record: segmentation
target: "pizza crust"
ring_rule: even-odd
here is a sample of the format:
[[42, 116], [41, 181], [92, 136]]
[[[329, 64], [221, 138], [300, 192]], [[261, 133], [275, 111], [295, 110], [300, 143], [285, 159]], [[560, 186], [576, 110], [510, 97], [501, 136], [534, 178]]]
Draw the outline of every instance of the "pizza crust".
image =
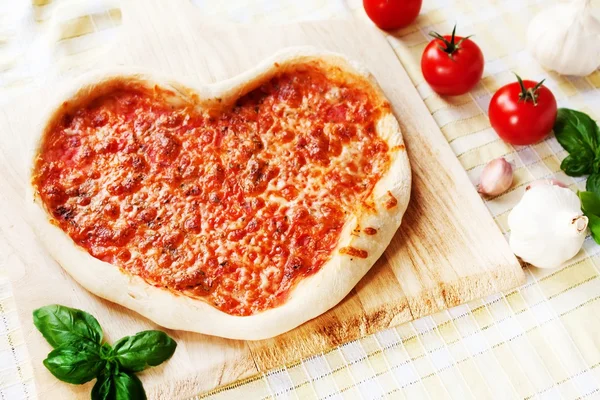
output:
[[[399, 226], [409, 201], [411, 184], [410, 166], [397, 120], [390, 111], [382, 116], [376, 126], [377, 134], [386, 141], [390, 149], [390, 168], [375, 186], [373, 193], [375, 212], [363, 212], [353, 216], [346, 222], [337, 247], [333, 252], [331, 258], [317, 273], [301, 280], [291, 292], [287, 300], [280, 306], [249, 316], [232, 316], [217, 309], [202, 300], [191, 298], [152, 286], [140, 278], [123, 272], [117, 267], [92, 257], [86, 250], [76, 245], [68, 235], [50, 221], [49, 215], [32, 185], [28, 184], [28, 200], [32, 225], [52, 257], [80, 284], [90, 292], [135, 311], [165, 328], [190, 331], [234, 339], [257, 340], [273, 337], [292, 329], [332, 308], [348, 294], [382, 254]], [[359, 65], [338, 54], [307, 47], [285, 49], [253, 68], [231, 79], [207, 86], [177, 83], [163, 77], [136, 69], [122, 69], [88, 75], [70, 90], [61, 94], [60, 99], [42, 121], [36, 133], [38, 141], [33, 147], [31, 174], [43, 135], [62, 113], [109, 89], [105, 83], [120, 79], [160, 86], [177, 92], [179, 101], [199, 102], [201, 106], [219, 108], [255, 88], [281, 71], [298, 64], [315, 61], [327, 67], [337, 67], [345, 72], [363, 77], [384, 100], [383, 93], [371, 75]], [[365, 259], [338, 250], [349, 247], [368, 251]], [[378, 233], [368, 235], [361, 228], [375, 228]], [[350, 234], [357, 228], [361, 231], [358, 235]]]

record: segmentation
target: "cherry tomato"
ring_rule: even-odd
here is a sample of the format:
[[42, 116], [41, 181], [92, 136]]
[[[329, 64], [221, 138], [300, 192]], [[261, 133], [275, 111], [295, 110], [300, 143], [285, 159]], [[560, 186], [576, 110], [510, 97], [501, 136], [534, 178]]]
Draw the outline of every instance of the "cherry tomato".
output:
[[538, 83], [528, 80], [523, 80], [517, 75], [518, 81], [501, 87], [494, 95], [491, 100], [488, 113], [491, 124], [502, 140], [515, 145], [526, 145], [535, 143], [543, 139], [551, 132], [557, 116], [557, 105], [555, 97], [549, 89], [542, 85], [543, 80]]
[[434, 91], [443, 95], [460, 95], [466, 93], [475, 86], [482, 76], [484, 68], [484, 57], [479, 47], [467, 37], [455, 36], [456, 25], [450, 35], [440, 35], [434, 32], [430, 34], [435, 38], [426, 47], [423, 53], [421, 61], [421, 67], [424, 78]]
[[422, 5], [422, 0], [363, 0], [363, 4], [365, 11], [369, 17], [380, 29], [389, 30], [399, 29], [408, 25], [415, 20], [419, 13]]

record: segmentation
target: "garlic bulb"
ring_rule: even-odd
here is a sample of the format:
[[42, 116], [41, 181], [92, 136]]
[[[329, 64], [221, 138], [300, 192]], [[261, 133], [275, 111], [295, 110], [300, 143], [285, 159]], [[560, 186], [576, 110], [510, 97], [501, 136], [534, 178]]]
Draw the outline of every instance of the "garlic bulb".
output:
[[513, 179], [513, 172], [511, 164], [501, 157], [490, 161], [484, 168], [480, 177], [480, 183], [478, 187], [478, 192], [490, 196], [496, 196], [506, 191], [512, 185]]
[[586, 236], [588, 218], [583, 215], [579, 198], [572, 190], [555, 185], [536, 185], [527, 190], [518, 204], [513, 208], [508, 217], [508, 224], [511, 230], [509, 243], [514, 253], [525, 261], [537, 267], [544, 268], [556, 268], [577, 254], [581, 247]]
[[570, 0], [570, 2], [558, 4], [547, 8], [540, 12], [530, 23], [527, 34], [527, 47], [529, 51], [543, 67], [567, 75], [575, 75], [584, 76], [593, 72], [600, 64], [600, 21], [593, 16], [591, 11], [590, 0]]
[[554, 185], [559, 186], [565, 188], [569, 187], [568, 186], [562, 182], [556, 179], [550, 178], [552, 179], [542, 179], [536, 180], [527, 185], [525, 189], [526, 191], [532, 188], [533, 187], [540, 185]]

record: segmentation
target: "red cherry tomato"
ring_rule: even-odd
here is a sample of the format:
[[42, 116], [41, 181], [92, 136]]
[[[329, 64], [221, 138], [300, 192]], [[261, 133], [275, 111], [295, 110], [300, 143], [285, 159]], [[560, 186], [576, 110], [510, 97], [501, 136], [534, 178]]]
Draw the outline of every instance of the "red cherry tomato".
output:
[[466, 93], [475, 86], [482, 76], [484, 68], [484, 57], [479, 47], [467, 37], [455, 36], [456, 25], [451, 35], [442, 36], [436, 33], [430, 34], [435, 38], [426, 47], [423, 53], [421, 61], [421, 67], [424, 78], [434, 91], [443, 95], [460, 95]]
[[387, 30], [392, 30], [401, 28], [406, 26], [413, 22], [419, 14], [423, 0], [363, 0], [363, 4], [365, 11], [369, 17], [380, 29]]
[[543, 80], [538, 83], [528, 80], [522, 80], [517, 75], [518, 81], [501, 87], [494, 95], [491, 100], [488, 113], [491, 124], [502, 140], [515, 145], [526, 145], [535, 143], [543, 139], [551, 132], [557, 116], [557, 104], [554, 96], [550, 90], [542, 85]]

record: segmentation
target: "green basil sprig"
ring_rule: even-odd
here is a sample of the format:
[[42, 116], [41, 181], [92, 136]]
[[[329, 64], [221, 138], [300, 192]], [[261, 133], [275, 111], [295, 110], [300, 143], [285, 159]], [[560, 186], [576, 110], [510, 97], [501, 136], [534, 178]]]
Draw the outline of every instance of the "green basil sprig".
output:
[[600, 186], [600, 130], [596, 122], [586, 114], [581, 112], [561, 107], [558, 111], [557, 118], [553, 130], [558, 141], [561, 145], [570, 155], [561, 162], [561, 168], [567, 175], [572, 176], [590, 175], [585, 188], [589, 191], [593, 191], [594, 188]]
[[588, 224], [592, 237], [596, 243], [600, 244], [600, 129], [595, 121], [586, 114], [575, 110], [559, 108], [557, 118], [553, 130], [558, 141], [564, 149], [569, 152], [569, 156], [562, 161], [561, 168], [567, 175], [574, 176], [589, 175], [586, 182], [586, 191], [578, 193], [582, 206], [582, 210], [588, 218]]
[[83, 311], [59, 305], [50, 305], [38, 309], [33, 312], [34, 325], [54, 349], [43, 362], [46, 368], [59, 380], [73, 384], [82, 384], [98, 378], [91, 392], [91, 400], [107, 400], [118, 399], [145, 400], [146, 396], [142, 383], [135, 373], [152, 366], [157, 366], [171, 357], [176, 349], [176, 342], [164, 332], [152, 330], [140, 332], [135, 335], [123, 337], [112, 346], [107, 343], [102, 343], [103, 335], [100, 325], [93, 316]]

